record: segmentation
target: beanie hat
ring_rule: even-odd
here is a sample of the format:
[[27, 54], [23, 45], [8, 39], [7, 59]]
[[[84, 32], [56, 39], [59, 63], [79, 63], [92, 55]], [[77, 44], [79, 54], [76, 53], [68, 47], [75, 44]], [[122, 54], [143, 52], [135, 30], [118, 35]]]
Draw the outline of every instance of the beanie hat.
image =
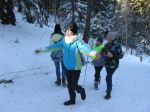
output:
[[59, 24], [56, 24], [54, 30], [54, 32], [61, 32], [61, 28]]
[[108, 32], [107, 37], [106, 35], [106, 40], [111, 41], [115, 40], [116, 33], [114, 32]]
[[67, 30], [69, 30], [73, 32], [75, 36], [78, 32], [77, 29], [77, 27], [76, 23], [70, 23], [72, 24], [68, 25]]

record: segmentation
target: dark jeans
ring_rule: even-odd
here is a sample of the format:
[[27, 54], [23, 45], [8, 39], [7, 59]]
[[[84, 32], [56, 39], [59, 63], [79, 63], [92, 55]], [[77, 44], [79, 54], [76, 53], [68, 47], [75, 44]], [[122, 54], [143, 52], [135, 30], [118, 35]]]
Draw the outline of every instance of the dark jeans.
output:
[[66, 79], [66, 71], [64, 65], [62, 61], [54, 61], [55, 66], [56, 70], [57, 81], [60, 81], [61, 79], [60, 65], [61, 63], [62, 71], [62, 81], [64, 81], [65, 83]]
[[94, 66], [95, 70], [95, 81], [100, 81], [101, 76], [100, 75], [101, 69], [102, 71], [103, 66]]
[[70, 97], [71, 100], [75, 100], [76, 96], [75, 90], [77, 93], [80, 93], [82, 90], [83, 89], [82, 86], [78, 85], [78, 83], [80, 75], [81, 70], [66, 70], [66, 75], [68, 86], [68, 90]]
[[117, 68], [108, 68], [106, 67], [107, 76], [106, 77], [107, 88], [107, 92], [111, 92], [112, 90], [112, 77]]

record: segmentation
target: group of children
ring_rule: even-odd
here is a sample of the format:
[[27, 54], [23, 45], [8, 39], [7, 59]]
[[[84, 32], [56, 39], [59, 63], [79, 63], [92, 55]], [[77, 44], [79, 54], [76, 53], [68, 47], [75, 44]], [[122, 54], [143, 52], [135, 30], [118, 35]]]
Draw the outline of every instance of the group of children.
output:
[[[112, 84], [112, 76], [118, 67], [119, 65], [119, 61], [123, 56], [122, 50], [120, 45], [117, 43], [115, 43], [115, 33], [113, 32], [109, 32], [106, 36], [106, 41], [103, 42], [103, 38], [98, 38], [96, 43], [95, 46], [91, 47], [81, 39], [78, 35], [77, 25], [74, 23], [68, 25], [65, 37], [61, 31], [60, 25], [58, 24], [55, 25], [54, 33], [52, 34], [51, 39], [50, 45], [44, 49], [38, 49], [34, 52], [38, 54], [43, 52], [52, 51], [51, 56], [53, 61], [54, 61], [56, 69], [56, 73], [57, 79], [55, 83], [58, 85], [62, 84], [64, 87], [66, 84], [66, 80], [67, 78], [67, 86], [70, 98], [66, 102], [65, 100], [64, 105], [72, 105], [76, 103], [76, 93], [80, 94], [82, 100], [86, 100], [86, 93], [84, 88], [80, 85], [78, 83], [82, 67], [81, 53], [85, 54], [93, 59], [92, 63], [93, 63], [95, 70], [95, 80], [94, 85], [95, 89], [98, 89], [98, 85], [100, 82], [100, 71], [102, 70], [103, 66], [105, 66], [107, 74], [106, 79], [107, 87], [105, 99], [109, 99], [111, 98]], [[62, 66], [62, 79], [60, 76], [60, 62]], [[65, 78], [66, 75], [66, 79]]]

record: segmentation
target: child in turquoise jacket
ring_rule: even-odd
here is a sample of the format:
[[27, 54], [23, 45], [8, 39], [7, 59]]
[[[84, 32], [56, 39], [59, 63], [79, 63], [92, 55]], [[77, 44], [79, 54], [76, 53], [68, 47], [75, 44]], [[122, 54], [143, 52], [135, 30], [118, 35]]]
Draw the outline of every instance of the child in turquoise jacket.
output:
[[80, 38], [77, 34], [77, 26], [74, 22], [73, 24], [70, 24], [67, 28], [66, 34], [64, 39], [57, 43], [53, 45], [51, 45], [42, 50], [40, 49], [39, 49], [34, 52], [39, 53], [40, 53], [49, 51], [63, 49], [63, 54], [64, 54], [63, 58], [64, 62], [64, 65], [66, 69], [66, 77], [68, 86], [68, 90], [70, 98], [68, 101], [64, 102], [64, 105], [72, 105], [76, 103], [75, 101], [76, 97], [76, 92], [80, 94], [81, 95], [81, 99], [84, 100], [86, 99], [86, 95], [85, 90], [82, 86], [78, 84], [78, 82], [80, 75], [82, 66], [81, 57], [79, 52], [80, 52], [88, 56], [89, 56], [94, 59], [99, 59], [100, 57], [100, 56], [96, 51], [92, 50], [92, 48], [90, 46], [80, 39]]

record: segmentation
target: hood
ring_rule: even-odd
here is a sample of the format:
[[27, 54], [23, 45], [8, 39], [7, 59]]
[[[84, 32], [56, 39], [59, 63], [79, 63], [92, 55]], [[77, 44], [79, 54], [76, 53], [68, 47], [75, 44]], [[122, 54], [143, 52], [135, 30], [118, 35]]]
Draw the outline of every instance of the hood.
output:
[[52, 35], [51, 39], [53, 42], [57, 42], [61, 40], [63, 36], [60, 34], [56, 34]]
[[115, 32], [109, 32], [106, 37], [106, 40], [110, 42], [114, 40], [115, 40], [116, 34]]
[[76, 35], [75, 35], [70, 37], [66, 36], [65, 37], [65, 42], [68, 44], [72, 43], [78, 39], [80, 38]]

